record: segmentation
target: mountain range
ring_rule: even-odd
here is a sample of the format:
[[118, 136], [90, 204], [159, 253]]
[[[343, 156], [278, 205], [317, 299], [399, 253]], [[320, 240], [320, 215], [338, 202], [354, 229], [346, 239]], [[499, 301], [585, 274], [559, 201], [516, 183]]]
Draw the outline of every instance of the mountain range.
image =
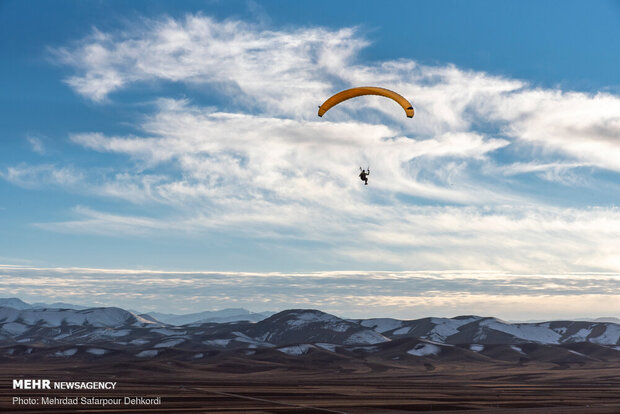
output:
[[[241, 308], [229, 308], [215, 311], [208, 311], [186, 314], [172, 314], [156, 312], [152, 312], [145, 314], [136, 311], [130, 310], [132, 313], [141, 315], [145, 318], [168, 324], [177, 325], [181, 325], [199, 322], [224, 322], [247, 321], [257, 322], [265, 318], [274, 314], [276, 312], [263, 312], [257, 313]], [[0, 298], [0, 307], [10, 307], [18, 310], [44, 308], [45, 309], [66, 309], [83, 310], [88, 308], [87, 306], [58, 302], [48, 304], [39, 302], [31, 304], [25, 302], [18, 298]]]
[[[444, 359], [481, 362], [508, 361], [523, 363], [529, 361], [545, 361], [559, 364], [582, 363], [620, 358], [620, 324], [609, 322], [575, 321], [554, 321], [534, 323], [509, 323], [495, 318], [470, 315], [451, 318], [430, 317], [412, 320], [402, 320], [387, 318], [361, 319], [345, 319], [314, 309], [292, 309], [270, 315], [256, 314], [240, 309], [184, 315], [141, 314], [114, 307], [103, 307], [76, 309], [29, 305], [18, 299], [0, 299], [0, 359], [26, 359], [107, 358], [141, 360], [155, 358], [170, 358], [178, 360], [205, 361], [224, 357], [245, 358], [282, 357], [291, 358], [370, 358], [397, 363]], [[243, 314], [249, 319], [231, 320]]]

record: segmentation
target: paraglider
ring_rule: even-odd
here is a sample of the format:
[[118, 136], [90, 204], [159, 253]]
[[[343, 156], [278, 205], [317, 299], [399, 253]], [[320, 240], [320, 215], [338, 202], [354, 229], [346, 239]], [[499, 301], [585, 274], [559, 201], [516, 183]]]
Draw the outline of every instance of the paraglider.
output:
[[365, 182], [365, 185], [368, 185], [368, 177], [367, 177], [370, 173], [370, 171], [369, 166], [367, 170], [367, 171], [363, 169], [360, 167], [361, 172], [359, 175], [360, 179]]
[[[377, 95], [392, 99], [400, 105], [404, 110], [408, 118], [412, 118], [414, 115], [414, 110], [411, 103], [401, 95], [391, 90], [379, 87], [356, 87], [339, 92], [327, 99], [323, 104], [319, 106], [318, 112], [318, 116], [321, 117], [331, 108], [346, 100], [357, 97], [367, 95]], [[366, 171], [360, 167], [361, 172], [359, 176], [362, 181], [364, 181], [364, 185], [368, 185], [368, 176], [370, 172], [369, 166]]]
[[414, 115], [414, 109], [409, 101], [399, 94], [391, 90], [379, 87], [357, 87], [342, 91], [330, 97], [319, 107], [318, 116], [321, 117], [332, 107], [346, 100], [357, 97], [367, 95], [374, 95], [383, 96], [391, 99], [398, 103], [405, 111], [407, 117], [412, 118]]

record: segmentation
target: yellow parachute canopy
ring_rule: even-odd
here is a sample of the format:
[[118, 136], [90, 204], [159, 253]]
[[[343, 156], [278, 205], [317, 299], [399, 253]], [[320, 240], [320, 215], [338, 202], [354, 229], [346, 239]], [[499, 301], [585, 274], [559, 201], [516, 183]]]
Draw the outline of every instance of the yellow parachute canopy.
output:
[[406, 113], [407, 117], [412, 118], [414, 115], [414, 110], [410, 102], [402, 96], [395, 92], [381, 87], [357, 87], [342, 91], [330, 97], [319, 107], [318, 116], [321, 117], [331, 108], [339, 103], [352, 98], [365, 95], [377, 95], [386, 97], [392, 99], [402, 106]]

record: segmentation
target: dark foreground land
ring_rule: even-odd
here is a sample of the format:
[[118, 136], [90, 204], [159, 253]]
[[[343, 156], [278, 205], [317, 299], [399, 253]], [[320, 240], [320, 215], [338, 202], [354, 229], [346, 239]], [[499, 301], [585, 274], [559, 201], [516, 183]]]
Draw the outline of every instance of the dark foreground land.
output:
[[[438, 364], [401, 365], [368, 361], [361, 363], [337, 364], [330, 368], [308, 361], [301, 365], [282, 364], [275, 361], [254, 361], [229, 359], [216, 364], [194, 363], [161, 360], [96, 363], [87, 361], [0, 363], [0, 412], [15, 413], [67, 412], [202, 413], [397, 413], [474, 411], [484, 413], [620, 413], [620, 362], [598, 362], [567, 366], [538, 362], [523, 364], [460, 363], [445, 361]], [[102, 398], [121, 397], [161, 397], [161, 405], [68, 406], [56, 405], [14, 405], [11, 400], [14, 396], [37, 398], [44, 396], [70, 397], [83, 396]], [[12, 390], [12, 380], [17, 378], [43, 378], [59, 381], [118, 381], [115, 391]]]

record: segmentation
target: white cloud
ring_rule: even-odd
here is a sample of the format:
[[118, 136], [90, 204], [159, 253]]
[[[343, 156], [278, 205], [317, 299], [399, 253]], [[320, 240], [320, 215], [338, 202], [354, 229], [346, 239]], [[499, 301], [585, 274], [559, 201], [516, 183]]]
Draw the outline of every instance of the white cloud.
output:
[[[422, 169], [430, 166], [438, 175], [443, 172], [441, 157], [460, 159], [483, 159], [489, 152], [507, 145], [507, 140], [487, 139], [475, 133], [447, 133], [423, 140], [417, 140], [397, 135], [397, 131], [386, 126], [356, 122], [313, 122], [243, 114], [215, 113], [179, 103], [167, 101], [164, 109], [141, 126], [149, 138], [133, 137], [107, 137], [99, 133], [79, 134], [71, 136], [72, 141], [91, 149], [129, 155], [149, 166], [170, 162], [183, 172], [185, 180], [160, 188], [162, 199], [175, 200], [208, 191], [208, 198], [230, 196], [233, 192], [239, 198], [257, 199], [271, 195], [279, 200], [312, 201], [324, 204], [331, 204], [339, 200], [350, 202], [353, 198], [343, 199], [343, 192], [353, 192], [358, 189], [353, 161], [380, 166], [373, 174], [372, 179], [376, 186], [387, 192], [398, 192], [424, 197], [463, 202], [480, 200], [483, 190], [473, 193], [443, 187], [431, 181], [415, 179]], [[164, 192], [179, 192], [165, 196]]]
[[343, 252], [359, 260], [374, 260], [377, 264], [386, 262], [403, 268], [450, 269], [496, 269], [534, 273], [538, 271], [559, 272], [618, 269], [612, 250], [617, 248], [617, 235], [620, 230], [620, 211], [616, 209], [544, 209], [531, 206], [516, 207], [500, 206], [495, 208], [421, 207], [415, 208], [402, 208], [399, 219], [379, 219], [377, 224], [365, 224], [364, 239], [373, 242], [362, 249], [343, 248]]
[[[475, 123], [486, 122], [496, 125], [504, 136], [604, 168], [618, 171], [616, 152], [620, 151], [620, 98], [608, 93], [589, 94], [532, 88], [525, 82], [458, 68], [454, 66], [435, 67], [420, 65], [410, 60], [390, 61], [368, 66], [356, 62], [357, 52], [368, 44], [351, 27], [333, 31], [321, 28], [270, 30], [240, 21], [218, 21], [202, 15], [190, 15], [180, 20], [166, 19], [145, 21], [136, 28], [120, 34], [105, 34], [97, 31], [73, 47], [56, 50], [60, 60], [76, 68], [77, 73], [67, 81], [80, 93], [95, 100], [101, 100], [111, 92], [138, 83], [155, 80], [181, 82], [193, 85], [210, 85], [231, 101], [236, 111], [250, 110], [271, 116], [292, 116], [296, 119], [313, 119], [316, 105], [340, 87], [364, 84], [380, 84], [394, 89], [413, 100], [418, 120], [410, 121], [383, 100], [368, 98], [354, 106], [355, 111], [366, 108], [385, 113], [399, 130], [429, 136], [445, 133], [472, 132]], [[341, 120], [347, 111], [346, 105], [328, 119]]]
[[26, 139], [30, 145], [33, 151], [39, 154], [43, 154], [47, 151], [45, 151], [45, 147], [43, 141], [43, 139], [39, 136], [31, 134], [27, 134], [29, 135], [26, 135]]
[[505, 130], [506, 134], [526, 143], [532, 144], [547, 152], [553, 152], [566, 155], [572, 159], [614, 171], [620, 171], [617, 160], [620, 155], [620, 98], [613, 95], [601, 93], [594, 95], [581, 93], [550, 90], [530, 89], [510, 97], [510, 99], [498, 99], [493, 108], [489, 108], [489, 115], [506, 122]]
[[[224, 229], [234, 234], [255, 237], [320, 241], [329, 246], [323, 255], [342, 255], [357, 263], [404, 268], [468, 268], [522, 271], [620, 270], [616, 256], [620, 218], [615, 207], [579, 209], [554, 206], [541, 202], [538, 195], [513, 184], [529, 173], [569, 188], [588, 185], [596, 169], [619, 171], [616, 161], [620, 155], [620, 97], [608, 94], [588, 94], [536, 88], [522, 81], [449, 66], [425, 66], [406, 59], [368, 65], [357, 61], [358, 51], [368, 43], [353, 29], [308, 28], [272, 30], [238, 21], [217, 21], [199, 14], [181, 19], [148, 20], [123, 33], [94, 33], [73, 46], [56, 50], [57, 56], [76, 71], [67, 81], [78, 93], [94, 101], [114, 100], [114, 92], [133, 87], [147, 88], [150, 82], [176, 82], [225, 99], [219, 107], [204, 107], [185, 99], [159, 98], [155, 112], [137, 124], [135, 136], [116, 136], [97, 131], [74, 133], [70, 141], [86, 150], [113, 153], [125, 163], [94, 186], [101, 195], [143, 204], [143, 217], [78, 208], [76, 221], [38, 224], [54, 231], [143, 234]], [[394, 89], [413, 101], [417, 116], [407, 120], [395, 104], [374, 96], [344, 103], [319, 120], [315, 106], [339, 89], [362, 84], [375, 84]], [[22, 167], [12, 167], [2, 177], [22, 186], [35, 180]], [[371, 165], [370, 187], [361, 186], [356, 171], [358, 165]], [[150, 214], [150, 204], [170, 206], [174, 212], [166, 216]], [[562, 204], [580, 195], [578, 187]]]
[[102, 101], [110, 93], [136, 82], [159, 80], [211, 85], [233, 99], [237, 107], [301, 115], [306, 114], [308, 105], [313, 108], [317, 96], [328, 94], [331, 85], [325, 78], [326, 74], [339, 72], [366, 42], [355, 35], [355, 30], [348, 28], [334, 31], [318, 28], [305, 28], [287, 31], [270, 31], [244, 22], [231, 20], [219, 22], [202, 15], [189, 15], [183, 20], [166, 19], [144, 22], [139, 28], [114, 36], [96, 31], [75, 47], [57, 49], [56, 53], [61, 61], [77, 68], [80, 73], [67, 79], [67, 83], [79, 93], [95, 101]]
[[[477, 124], [495, 128], [497, 134], [514, 142], [520, 151], [555, 160], [566, 158], [572, 161], [614, 171], [620, 171], [617, 161], [620, 149], [620, 100], [618, 96], [602, 92], [591, 94], [532, 87], [524, 82], [494, 76], [481, 72], [466, 71], [453, 66], [439, 67], [427, 67], [405, 60], [395, 62], [387, 62], [374, 67], [358, 66], [345, 74], [351, 84], [386, 83], [414, 100], [418, 119], [424, 119], [424, 122], [401, 124], [409, 126], [408, 130], [415, 132], [465, 131], [477, 128]], [[377, 104], [375, 109], [385, 111], [390, 108]]]
[[538, 177], [548, 181], [569, 186], [582, 186], [593, 185], [594, 181], [590, 179], [584, 174], [579, 174], [576, 169], [586, 168], [591, 169], [595, 166], [590, 164], [577, 162], [552, 162], [548, 163], [526, 162], [519, 162], [499, 167], [495, 166], [489, 168], [489, 171], [494, 170], [506, 176], [511, 176], [523, 174], [536, 174]]
[[80, 216], [80, 220], [61, 222], [63, 223], [35, 223], [36, 226], [47, 229], [61, 232], [82, 233], [94, 234], [110, 236], [115, 236], [121, 234], [138, 235], [147, 233], [150, 230], [165, 230], [164, 226], [157, 220], [147, 218], [106, 213], [95, 211], [86, 207], [78, 206], [73, 209], [74, 213]]
[[51, 185], [65, 187], [72, 187], [82, 180], [84, 174], [79, 170], [70, 166], [59, 166], [51, 164], [33, 165], [28, 165], [23, 163], [13, 167], [8, 167], [5, 172], [0, 172], [0, 177], [14, 184], [27, 188], [42, 188]]
[[389, 317], [410, 318], [472, 314], [510, 319], [541, 319], [609, 316], [618, 314], [620, 302], [616, 301], [619, 281], [618, 274], [601, 274], [527, 275], [480, 272], [344, 272], [282, 273], [198, 272], [116, 269], [64, 268], [40, 268], [28, 266], [0, 265], [0, 296], [16, 296], [30, 302], [44, 301], [51, 302], [59, 301], [96, 306], [116, 306], [143, 311], [192, 312], [209, 308], [245, 307], [256, 311], [311, 307], [347, 317]]

